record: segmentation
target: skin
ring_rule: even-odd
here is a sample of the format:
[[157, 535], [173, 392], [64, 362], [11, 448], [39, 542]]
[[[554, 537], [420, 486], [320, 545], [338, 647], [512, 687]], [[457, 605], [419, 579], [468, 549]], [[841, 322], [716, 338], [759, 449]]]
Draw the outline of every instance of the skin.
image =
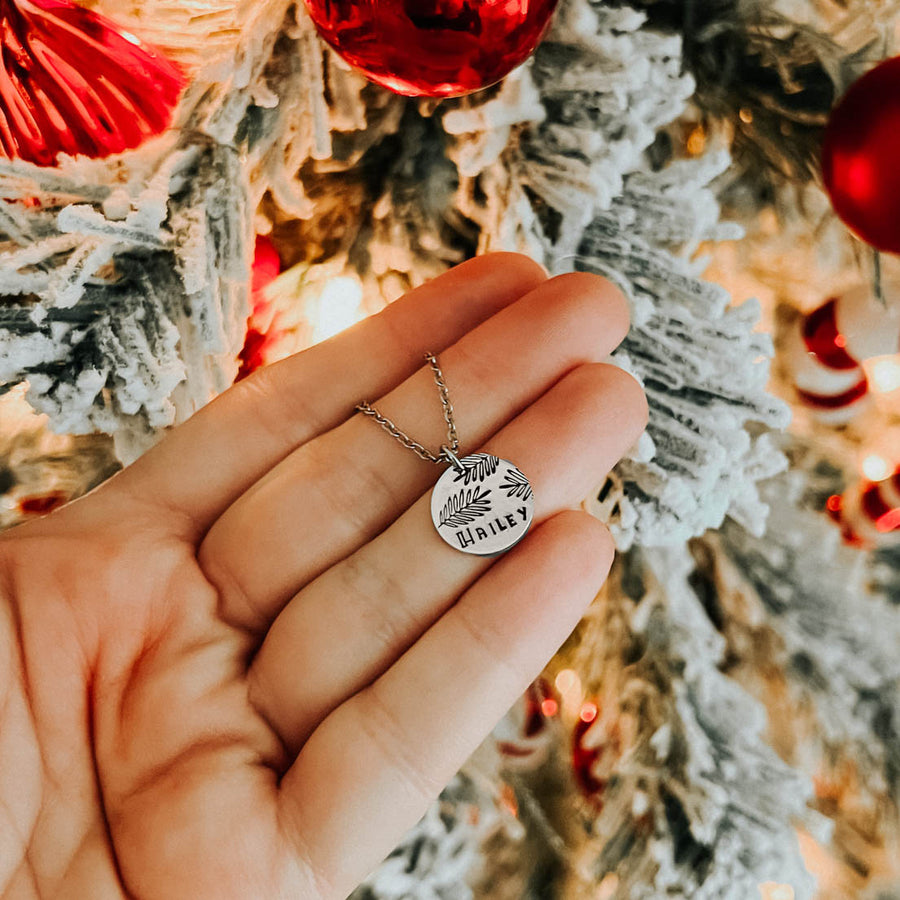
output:
[[[576, 273], [552, 279], [526, 257], [499, 253], [466, 263], [335, 338], [256, 374], [228, 391], [136, 463], [81, 501], [0, 537], [0, 895], [4, 899], [343, 898], [384, 858], [568, 636], [608, 575], [615, 548], [605, 527], [575, 506], [636, 440], [646, 424], [646, 400], [634, 379], [603, 361], [628, 331], [627, 305], [614, 287], [598, 277]], [[422, 353], [439, 353], [456, 412], [463, 455], [484, 448], [516, 463], [531, 479], [536, 495], [535, 523], [524, 541], [495, 561], [459, 553], [442, 542], [431, 525], [427, 495], [443, 469], [415, 457], [353, 408], [367, 399], [434, 450], [447, 439], [436, 390]]]

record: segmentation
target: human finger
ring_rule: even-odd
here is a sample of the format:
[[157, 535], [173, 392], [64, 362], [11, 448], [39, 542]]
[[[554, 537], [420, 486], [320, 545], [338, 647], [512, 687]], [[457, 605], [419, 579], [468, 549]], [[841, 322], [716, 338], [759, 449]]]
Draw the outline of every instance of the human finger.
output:
[[[437, 479], [439, 470], [390, 438], [369, 419], [360, 414], [297, 450], [238, 500], [213, 526], [200, 549], [199, 559], [208, 577], [219, 589], [225, 621], [258, 631], [264, 630], [297, 589], [380, 533]], [[440, 361], [451, 396], [463, 454], [472, 451], [576, 365], [603, 360], [623, 338], [628, 328], [628, 307], [620, 292], [605, 279], [583, 273], [554, 277], [465, 335], [442, 354]], [[417, 440], [436, 450], [447, 440], [447, 428], [431, 370], [426, 365], [375, 405]]]
[[313, 859], [325, 896], [344, 897], [399, 841], [505, 712], [533, 680], [570, 633], [601, 586], [613, 558], [613, 543], [605, 527], [582, 511], [566, 511], [544, 523], [492, 567], [410, 650], [376, 681], [339, 706], [314, 733], [282, 781], [279, 803], [283, 828]]
[[406, 295], [378, 314], [305, 351], [259, 371], [232, 387], [114, 479], [115, 488], [181, 517], [189, 536], [199, 538], [219, 514], [265, 473], [298, 446], [350, 417], [361, 395], [385, 393], [419, 368], [423, 344], [440, 350], [503, 307], [518, 299], [547, 278], [542, 268], [526, 256], [500, 252], [470, 260]]
[[[381, 674], [415, 642], [491, 564], [491, 560], [457, 551], [440, 538], [431, 521], [430, 496], [426, 494], [381, 534], [306, 586], [283, 610], [270, 629], [248, 672], [251, 700], [277, 732], [290, 753], [296, 753], [329, 712]], [[577, 504], [637, 439], [646, 422], [646, 403], [640, 386], [631, 376], [610, 364], [580, 366], [498, 433], [481, 450], [514, 462], [529, 477], [535, 493], [535, 523]]]

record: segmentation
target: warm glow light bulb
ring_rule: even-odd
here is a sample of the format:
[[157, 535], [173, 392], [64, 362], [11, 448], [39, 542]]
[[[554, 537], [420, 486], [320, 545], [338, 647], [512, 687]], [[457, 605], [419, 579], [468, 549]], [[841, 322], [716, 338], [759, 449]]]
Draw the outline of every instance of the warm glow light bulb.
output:
[[363, 296], [363, 288], [358, 280], [348, 277], [337, 277], [328, 281], [318, 300], [317, 313], [313, 318], [313, 342], [322, 341], [335, 335], [363, 318], [361, 307]]
[[793, 887], [788, 884], [782, 884], [774, 882], [766, 882], [759, 885], [762, 900], [794, 900], [795, 894]]
[[580, 709], [584, 695], [581, 679], [577, 672], [572, 669], [563, 669], [557, 675], [554, 682], [560, 697], [563, 708], [571, 715], [577, 715]]
[[900, 355], [895, 355], [878, 358], [870, 361], [869, 366], [871, 383], [874, 390], [880, 393], [888, 393], [900, 389]]
[[702, 155], [705, 151], [707, 143], [707, 139], [705, 129], [701, 126], [697, 126], [690, 134], [687, 141], [687, 149], [690, 155], [695, 156]]
[[864, 476], [871, 481], [877, 482], [885, 479], [892, 473], [892, 469], [889, 463], [883, 456], [873, 453], [866, 456], [863, 460], [861, 466]]
[[879, 482], [891, 477], [900, 462], [900, 426], [894, 426], [880, 429], [877, 434], [865, 442], [860, 449], [858, 459], [859, 470], [864, 478], [872, 482]]
[[608, 873], [602, 880], [598, 886], [596, 896], [597, 900], [611, 900], [614, 896], [619, 886], [619, 877], [614, 873]]
[[558, 711], [558, 705], [555, 699], [547, 698], [541, 702], [541, 711], [544, 716], [549, 718], [555, 716]]

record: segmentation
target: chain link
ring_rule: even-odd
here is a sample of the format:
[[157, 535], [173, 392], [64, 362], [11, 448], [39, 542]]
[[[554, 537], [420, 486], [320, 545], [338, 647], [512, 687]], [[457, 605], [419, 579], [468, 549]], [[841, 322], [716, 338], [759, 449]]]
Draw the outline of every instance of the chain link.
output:
[[440, 454], [434, 454], [421, 444], [411, 438], [394, 423], [367, 402], [363, 402], [355, 406], [357, 410], [372, 418], [388, 433], [405, 447], [424, 460], [439, 464], [452, 464], [458, 467], [459, 462], [456, 456], [459, 450], [459, 440], [453, 416], [453, 408], [442, 371], [435, 356], [426, 352], [425, 357], [431, 367], [441, 400], [444, 417], [448, 427], [448, 445], [441, 448]]

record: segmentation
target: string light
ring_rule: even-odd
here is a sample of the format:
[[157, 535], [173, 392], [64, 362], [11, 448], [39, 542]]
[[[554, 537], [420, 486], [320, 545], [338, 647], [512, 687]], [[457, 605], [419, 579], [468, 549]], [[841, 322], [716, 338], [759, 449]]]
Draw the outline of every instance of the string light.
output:
[[864, 478], [871, 482], [879, 482], [891, 477], [900, 461], [900, 426], [892, 426], [883, 429], [864, 443], [859, 452], [858, 461], [859, 469]]
[[498, 799], [500, 806], [506, 809], [506, 811], [514, 817], [518, 817], [519, 813], [518, 801], [514, 790], [508, 783], [502, 783]]
[[886, 356], [869, 361], [870, 378], [873, 389], [880, 393], [888, 393], [900, 388], [900, 356]]
[[541, 711], [544, 716], [548, 718], [555, 716], [558, 710], [558, 703], [552, 698], [545, 698], [541, 704]]
[[615, 894], [619, 886], [619, 877], [614, 873], [608, 873], [602, 880], [599, 885], [595, 896], [599, 900], [610, 900]]
[[782, 884], [774, 882], [766, 882], [759, 885], [762, 900], [794, 900], [795, 896], [795, 892], [792, 886], [788, 884]]
[[687, 140], [687, 150], [690, 155], [695, 156], [700, 156], [705, 152], [707, 141], [705, 129], [701, 126], [697, 126], [690, 134]]
[[358, 280], [348, 277], [337, 277], [328, 281], [318, 300], [317, 307], [317, 315], [310, 317], [314, 323], [312, 339], [314, 343], [332, 337], [363, 318], [362, 304], [363, 294], [362, 286]]
[[892, 471], [890, 464], [883, 456], [876, 454], [869, 454], [863, 459], [861, 467], [865, 477], [874, 482], [882, 481], [890, 475]]
[[575, 715], [579, 709], [584, 696], [582, 683], [578, 673], [571, 669], [563, 669], [556, 675], [555, 684], [563, 706], [570, 714]]

